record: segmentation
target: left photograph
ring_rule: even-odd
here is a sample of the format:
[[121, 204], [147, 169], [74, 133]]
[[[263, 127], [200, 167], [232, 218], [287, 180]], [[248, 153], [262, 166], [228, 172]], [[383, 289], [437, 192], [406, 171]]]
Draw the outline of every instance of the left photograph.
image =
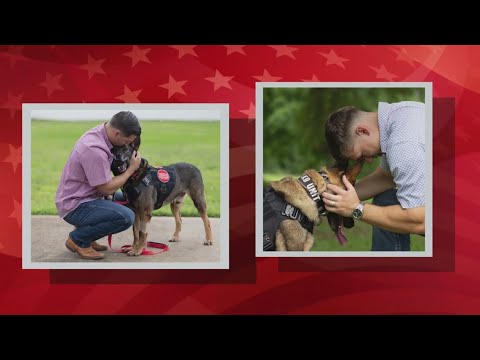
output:
[[228, 133], [228, 104], [23, 104], [23, 201], [22, 267], [26, 269], [103, 269], [225, 269], [229, 267], [228, 245]]

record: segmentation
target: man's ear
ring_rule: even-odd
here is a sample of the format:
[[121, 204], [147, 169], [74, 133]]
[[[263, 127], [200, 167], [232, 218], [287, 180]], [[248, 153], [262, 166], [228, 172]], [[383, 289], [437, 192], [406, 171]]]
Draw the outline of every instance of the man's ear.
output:
[[141, 137], [139, 136], [137, 136], [135, 140], [132, 142], [132, 146], [134, 149], [134, 150], [138, 151], [139, 148], [141, 143]]
[[357, 126], [355, 130], [355, 134], [360, 135], [370, 135], [370, 132], [368, 128], [364, 126], [360, 125], [358, 126]]

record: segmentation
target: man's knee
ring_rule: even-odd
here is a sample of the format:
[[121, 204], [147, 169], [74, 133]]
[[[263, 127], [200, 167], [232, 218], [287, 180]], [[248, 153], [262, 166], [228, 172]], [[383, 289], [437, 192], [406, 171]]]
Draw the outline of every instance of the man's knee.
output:
[[133, 211], [131, 209], [127, 208], [128, 210], [128, 219], [127, 223], [128, 227], [132, 226], [132, 223], [133, 225], [135, 219], [135, 215]]
[[129, 228], [133, 224], [135, 219], [135, 215], [133, 211], [129, 208], [125, 206], [119, 204], [119, 208], [117, 212], [117, 219], [116, 219], [120, 226], [125, 229]]
[[[400, 234], [384, 230], [373, 226], [372, 233], [372, 251], [410, 251], [410, 234]], [[398, 205], [399, 203], [396, 194], [396, 189], [391, 189], [379, 194], [373, 198], [372, 203], [373, 205], [382, 206]]]

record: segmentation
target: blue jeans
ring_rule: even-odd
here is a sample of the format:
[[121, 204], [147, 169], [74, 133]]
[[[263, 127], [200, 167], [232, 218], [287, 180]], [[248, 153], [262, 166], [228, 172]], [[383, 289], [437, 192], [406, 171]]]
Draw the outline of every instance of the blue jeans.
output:
[[127, 207], [116, 203], [110, 200], [98, 199], [80, 204], [75, 210], [66, 215], [63, 219], [68, 223], [77, 227], [77, 228], [69, 234], [70, 238], [79, 246], [83, 248], [89, 247], [91, 242], [108, 235], [117, 233], [126, 230], [133, 224], [135, 216], [133, 211]]
[[[373, 226], [372, 233], [372, 251], [410, 251], [410, 234], [401, 234], [388, 231]], [[391, 189], [374, 197], [372, 203], [373, 205], [382, 206], [398, 205], [399, 203], [396, 194], [396, 189]]]

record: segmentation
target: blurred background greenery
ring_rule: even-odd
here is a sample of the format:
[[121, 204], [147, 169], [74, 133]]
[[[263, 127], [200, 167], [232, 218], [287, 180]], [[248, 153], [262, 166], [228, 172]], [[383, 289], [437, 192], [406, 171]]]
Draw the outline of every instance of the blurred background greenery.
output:
[[[324, 165], [332, 165], [334, 161], [329, 154], [324, 134], [324, 125], [329, 114], [341, 107], [352, 105], [364, 111], [378, 111], [378, 102], [392, 103], [402, 101], [425, 101], [425, 93], [424, 88], [263, 88], [263, 163], [264, 168], [263, 181], [264, 185], [272, 181], [279, 180], [287, 176], [299, 177], [306, 168], [318, 169]], [[326, 223], [317, 227], [314, 234], [316, 239], [315, 244], [312, 250], [357, 251], [369, 251], [371, 244], [371, 226], [358, 221], [353, 229], [346, 230], [349, 245], [345, 247], [338, 244], [333, 233], [329, 228]], [[370, 164], [366, 163], [357, 179], [360, 179], [374, 170], [379, 165], [379, 158]], [[412, 236], [412, 250], [419, 251], [424, 251], [424, 238], [419, 236]]]

